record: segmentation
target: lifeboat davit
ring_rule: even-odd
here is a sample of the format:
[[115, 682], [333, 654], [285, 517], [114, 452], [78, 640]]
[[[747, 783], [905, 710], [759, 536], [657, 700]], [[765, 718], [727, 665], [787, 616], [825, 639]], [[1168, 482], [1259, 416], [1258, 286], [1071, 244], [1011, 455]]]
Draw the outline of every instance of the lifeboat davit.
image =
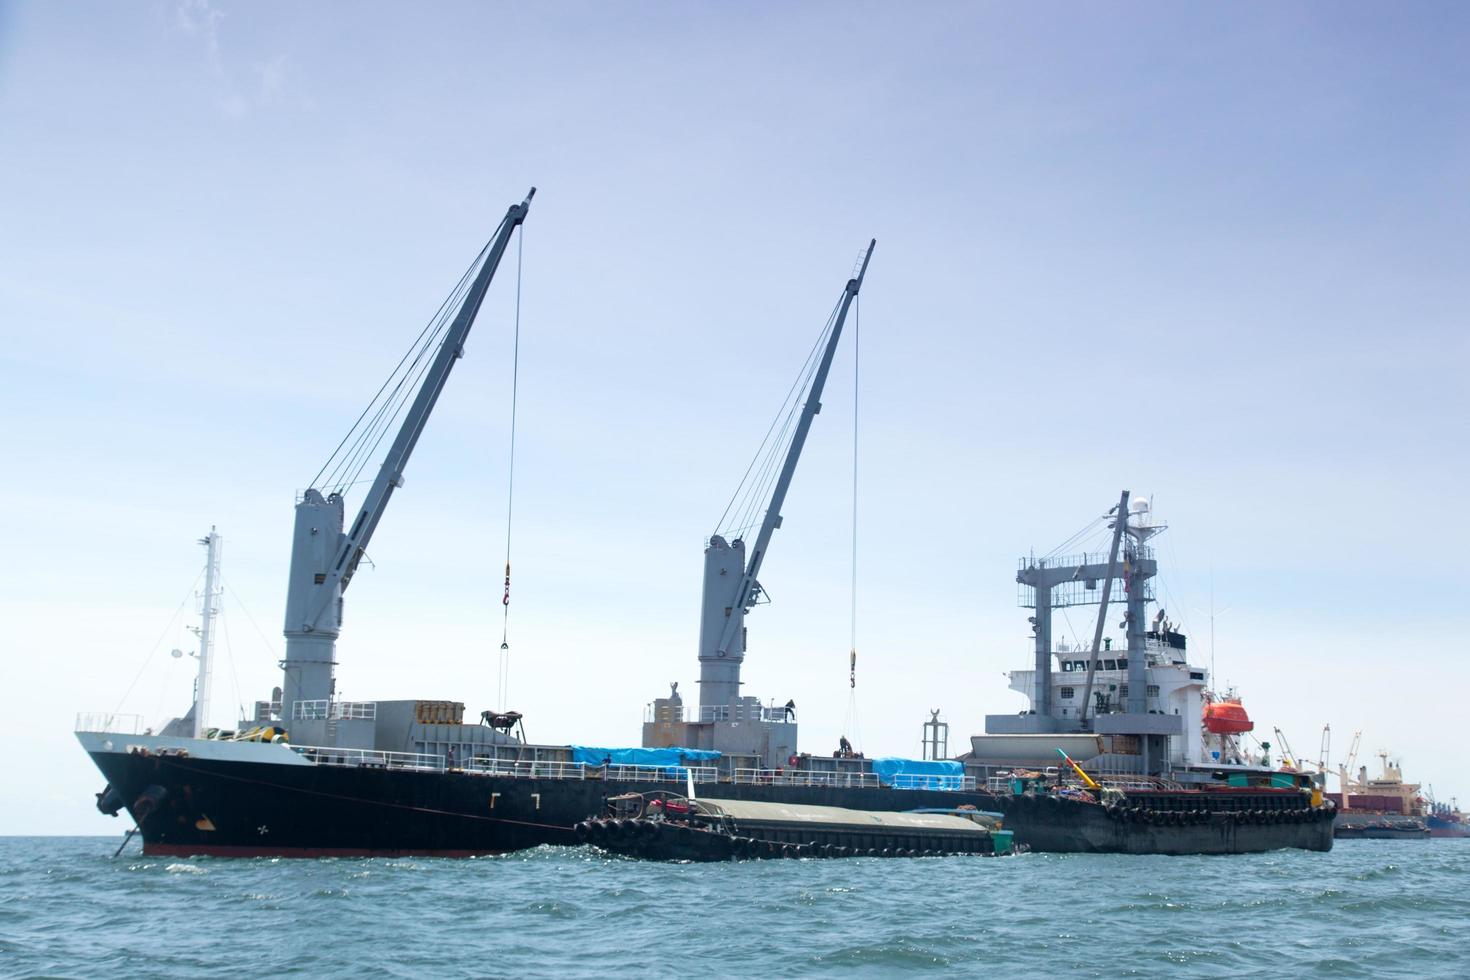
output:
[[1206, 730], [1213, 734], [1220, 735], [1240, 734], [1252, 731], [1254, 726], [1238, 697], [1209, 703], [1203, 708], [1203, 723]]

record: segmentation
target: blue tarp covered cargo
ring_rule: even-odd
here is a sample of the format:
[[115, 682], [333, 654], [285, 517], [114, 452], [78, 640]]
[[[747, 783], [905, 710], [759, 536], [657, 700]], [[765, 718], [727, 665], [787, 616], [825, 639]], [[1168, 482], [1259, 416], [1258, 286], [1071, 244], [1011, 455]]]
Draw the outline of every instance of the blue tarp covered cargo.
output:
[[606, 762], [616, 766], [636, 766], [660, 768], [673, 768], [709, 764], [721, 757], [721, 753], [717, 751], [675, 747], [669, 748], [610, 748], [573, 745], [571, 762], [600, 767]]
[[883, 785], [901, 789], [957, 790], [963, 787], [964, 766], [959, 762], [946, 760], [916, 760], [897, 758], [878, 758], [871, 761], [872, 769]]

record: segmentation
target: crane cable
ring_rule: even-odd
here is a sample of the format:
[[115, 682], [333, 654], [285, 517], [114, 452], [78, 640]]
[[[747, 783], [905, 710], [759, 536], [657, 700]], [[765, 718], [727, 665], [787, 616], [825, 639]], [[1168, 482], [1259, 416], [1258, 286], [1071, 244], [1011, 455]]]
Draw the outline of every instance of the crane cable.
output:
[[851, 526], [850, 642], [850, 689], [855, 690], [857, 606], [858, 552], [858, 429], [860, 349], [860, 301], [854, 297], [854, 357], [852, 483]]
[[858, 594], [858, 478], [860, 349], [860, 297], [854, 297], [853, 347], [854, 351], [853, 414], [851, 527], [850, 632], [849, 674], [849, 700], [844, 727], [851, 730], [860, 752], [862, 743], [859, 727], [856, 688], [856, 641]]
[[510, 565], [517, 408], [520, 318], [521, 314], [523, 243], [524, 233], [523, 225], [519, 230], [517, 238], [517, 257], [516, 290], [513, 341], [512, 397], [510, 431], [506, 524], [506, 548], [504, 589], [502, 598], [503, 616], [502, 642], [500, 648], [498, 683], [498, 706], [500, 711], [505, 711], [507, 703], [509, 669], [508, 619], [510, 601], [511, 569]]

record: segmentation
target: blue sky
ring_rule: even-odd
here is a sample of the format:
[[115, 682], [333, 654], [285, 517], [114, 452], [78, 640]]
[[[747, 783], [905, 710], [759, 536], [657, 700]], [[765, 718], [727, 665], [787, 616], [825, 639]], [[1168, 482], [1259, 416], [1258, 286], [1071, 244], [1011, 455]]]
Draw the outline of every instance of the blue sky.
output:
[[[254, 5], [197, 1], [130, 5], [12, 4], [0, 14], [0, 394], [9, 477], [0, 486], [0, 617], [10, 734], [35, 746], [6, 788], [0, 832], [113, 832], [89, 807], [98, 779], [69, 736], [74, 711], [122, 708], [163, 718], [188, 699], [189, 666], [165, 655], [188, 639], [166, 624], [203, 561], [195, 539], [216, 523], [224, 536], [230, 651], [215, 680], [222, 720], [275, 685], [292, 503], [511, 203], [540, 187], [526, 230], [510, 697], [536, 740], [636, 743], [643, 705], [677, 678], [693, 689], [701, 548], [868, 237], [879, 239], [862, 302], [858, 741], [869, 753], [913, 753], [928, 708], [943, 708], [956, 742], [1021, 703], [1001, 673], [1028, 664], [1026, 614], [1015, 607], [1015, 558], [1048, 550], [1132, 488], [1172, 524], [1159, 544], [1171, 609], [1205, 655], [1213, 580], [1219, 674], [1311, 756], [1322, 725], [1402, 755], [1409, 775], [1470, 800], [1457, 749], [1463, 693], [1466, 437], [1467, 18], [1461, 6], [1083, 4], [1041, 11], [1010, 5]], [[348, 599], [339, 684], [345, 696], [495, 700], [513, 294], [503, 272]], [[752, 694], [802, 705], [804, 748], [826, 752], [846, 727], [853, 365], [846, 340], [762, 577], [776, 602], [753, 613], [745, 678]]]

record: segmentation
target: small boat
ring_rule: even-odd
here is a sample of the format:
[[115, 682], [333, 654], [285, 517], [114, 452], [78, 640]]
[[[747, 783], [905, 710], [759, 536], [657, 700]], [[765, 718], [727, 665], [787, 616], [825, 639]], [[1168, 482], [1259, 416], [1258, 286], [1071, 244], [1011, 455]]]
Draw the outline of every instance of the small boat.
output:
[[1432, 835], [1431, 829], [1422, 819], [1393, 814], [1346, 813], [1339, 815], [1335, 830], [1336, 839], [1345, 839], [1429, 840]]
[[748, 858], [839, 857], [909, 857], [955, 855], [997, 856], [1015, 852], [1011, 832], [1001, 829], [1000, 814], [969, 808], [945, 809], [935, 808], [901, 812], [854, 810], [841, 807], [744, 800], [690, 798], [661, 792], [610, 797], [604, 816], [579, 823], [574, 829], [578, 839], [613, 853], [654, 860], [717, 861]]

